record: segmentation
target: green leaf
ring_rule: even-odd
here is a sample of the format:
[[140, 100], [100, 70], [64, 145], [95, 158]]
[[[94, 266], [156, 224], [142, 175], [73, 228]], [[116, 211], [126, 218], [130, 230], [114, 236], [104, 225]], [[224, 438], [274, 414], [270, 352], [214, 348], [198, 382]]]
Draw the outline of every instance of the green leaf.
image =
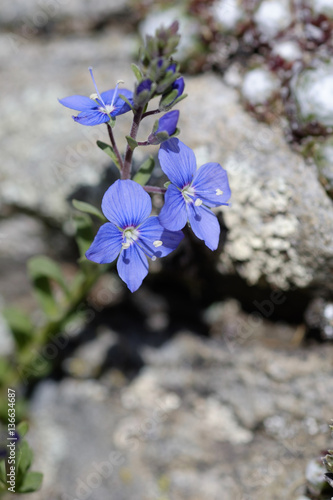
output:
[[164, 110], [170, 109], [170, 107], [176, 100], [178, 95], [178, 91], [177, 89], [173, 89], [162, 97], [159, 104], [159, 109], [162, 111], [166, 111]]
[[20, 486], [17, 491], [20, 493], [28, 493], [37, 491], [41, 486], [43, 478], [43, 474], [39, 472], [30, 472], [25, 475], [25, 476]]
[[29, 426], [28, 422], [24, 421], [21, 421], [16, 427], [16, 429], [21, 439], [22, 438], [26, 435], [27, 431], [28, 433]]
[[5, 464], [7, 462], [3, 459], [1, 459], [0, 462], [0, 481], [6, 484], [6, 468]]
[[97, 146], [109, 156], [112, 160], [119, 170], [121, 169], [117, 156], [113, 149], [111, 145], [108, 144], [98, 140], [97, 142]]
[[94, 238], [94, 234], [92, 221], [91, 217], [87, 214], [81, 214], [79, 215], [73, 215], [73, 221], [75, 226], [76, 232], [76, 240], [79, 250], [80, 256], [83, 257], [90, 246]]
[[138, 66], [133, 63], [132, 62], [131, 67], [133, 72], [135, 76], [139, 83], [142, 79], [142, 75], [141, 71]]
[[[2, 313], [9, 327], [18, 346], [23, 346], [33, 337], [34, 333], [34, 327], [29, 316], [16, 307], [6, 307]], [[2, 371], [0, 365], [0, 372]]]
[[66, 283], [61, 269], [59, 265], [52, 259], [48, 257], [44, 256], [36, 256], [29, 259], [28, 264], [28, 271], [30, 276], [34, 281], [40, 278], [47, 278], [52, 280], [59, 284], [65, 293], [68, 294], [68, 287]]
[[99, 209], [92, 205], [88, 203], [74, 199], [72, 201], [73, 207], [82, 212], [91, 214], [96, 216], [104, 222], [107, 220]]
[[125, 101], [133, 112], [134, 108], [132, 104], [130, 102], [125, 96], [120, 93], [118, 96], [124, 101]]
[[32, 463], [33, 458], [33, 454], [32, 450], [28, 444], [27, 441], [23, 440], [24, 441], [20, 441], [17, 454], [17, 481], [21, 483], [22, 479], [23, 478], [30, 467]]
[[37, 256], [30, 259], [27, 266], [28, 272], [32, 280], [36, 296], [46, 316], [53, 319], [57, 317], [60, 311], [59, 306], [56, 301], [53, 292], [51, 281], [58, 283], [65, 293], [67, 298], [69, 295], [69, 291], [64, 279], [60, 266], [53, 260], [45, 256]]
[[10, 364], [5, 358], [1, 358], [0, 356], [0, 388], [2, 385], [4, 380], [6, 379], [8, 372], [10, 372], [11, 368]]
[[138, 146], [138, 145], [137, 141], [130, 136], [126, 136], [126, 139], [129, 146], [132, 151]]
[[139, 169], [133, 178], [133, 180], [143, 186], [148, 182], [151, 176], [155, 163], [154, 159], [151, 155], [139, 168]]
[[183, 94], [177, 98], [172, 104], [172, 107], [179, 103], [180, 102], [188, 96], [188, 94]]

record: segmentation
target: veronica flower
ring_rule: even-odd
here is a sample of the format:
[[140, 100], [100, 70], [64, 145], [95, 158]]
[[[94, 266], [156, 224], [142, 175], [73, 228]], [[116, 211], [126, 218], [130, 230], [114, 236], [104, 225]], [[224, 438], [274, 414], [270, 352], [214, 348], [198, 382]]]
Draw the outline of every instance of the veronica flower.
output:
[[163, 115], [157, 122], [154, 127], [154, 130], [157, 125], [156, 130], [151, 133], [148, 138], [148, 143], [153, 145], [159, 144], [165, 140], [166, 140], [176, 132], [179, 115], [179, 110], [173, 110]]
[[220, 229], [217, 217], [209, 208], [227, 204], [231, 194], [226, 171], [217, 163], [206, 163], [197, 170], [195, 156], [192, 150], [176, 138], [171, 138], [161, 144], [159, 152], [159, 160], [162, 170], [169, 178], [171, 182], [165, 194], [165, 203], [159, 215], [160, 222], [166, 229], [174, 231], [182, 229], [188, 220], [193, 231], [199, 239], [203, 240], [212, 251], [218, 247]]
[[113, 262], [119, 256], [117, 263], [118, 274], [132, 292], [138, 289], [148, 272], [148, 265], [147, 256], [153, 260], [167, 255], [175, 249], [183, 238], [182, 231], [174, 232], [167, 230], [162, 226], [156, 216], [149, 217], [152, 207], [150, 196], [140, 185], [131, 180], [117, 180], [105, 193], [102, 202], [102, 210], [109, 222], [101, 226], [92, 244], [86, 253], [88, 259], [101, 264]]
[[[130, 106], [119, 96], [118, 83], [115, 88], [100, 94], [99, 92], [93, 75], [92, 68], [88, 68], [90, 72], [96, 92], [96, 94], [92, 94], [89, 99], [87, 96], [76, 95], [60, 99], [59, 102], [66, 107], [79, 111], [78, 116], [73, 116], [73, 119], [77, 122], [83, 125], [92, 126], [102, 124], [110, 121], [110, 119], [130, 111]], [[133, 93], [126, 89], [121, 89], [121, 94], [128, 99], [131, 104], [133, 103]]]

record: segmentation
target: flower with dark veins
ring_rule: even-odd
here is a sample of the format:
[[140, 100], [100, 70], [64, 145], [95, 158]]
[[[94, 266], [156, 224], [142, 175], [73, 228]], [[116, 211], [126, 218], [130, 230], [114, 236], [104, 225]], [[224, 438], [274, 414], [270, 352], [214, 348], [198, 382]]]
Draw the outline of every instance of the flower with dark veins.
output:
[[91, 126], [97, 125], [108, 122], [117, 116], [130, 111], [130, 106], [121, 98], [121, 94], [133, 105], [133, 93], [126, 89], [122, 89], [119, 91], [118, 87], [120, 82], [118, 82], [115, 88], [105, 92], [99, 93], [91, 68], [89, 69], [95, 88], [96, 92], [89, 97], [78, 95], [67, 97], [63, 99], [59, 99], [59, 102], [66, 107], [79, 111], [78, 116], [73, 116], [74, 120], [82, 125]]
[[173, 231], [181, 230], [188, 220], [197, 237], [205, 242], [206, 246], [213, 250], [217, 248], [219, 240], [220, 228], [217, 218], [210, 208], [228, 204], [231, 193], [226, 172], [219, 163], [207, 163], [197, 169], [195, 156], [192, 150], [177, 138], [171, 138], [161, 144], [158, 157], [163, 172], [167, 175], [171, 182], [165, 194], [165, 203], [161, 210], [159, 217], [160, 223], [167, 229]]
[[175, 249], [183, 238], [183, 233], [179, 231], [169, 231], [161, 225], [157, 216], [150, 216], [152, 205], [149, 194], [138, 184], [131, 180], [117, 180], [105, 193], [102, 202], [102, 210], [105, 216], [109, 221], [101, 226], [92, 244], [86, 253], [86, 257], [90, 260], [101, 264], [113, 262], [119, 256], [117, 263], [118, 274], [132, 292], [138, 289], [148, 272], [148, 257], [154, 260], [167, 255]]

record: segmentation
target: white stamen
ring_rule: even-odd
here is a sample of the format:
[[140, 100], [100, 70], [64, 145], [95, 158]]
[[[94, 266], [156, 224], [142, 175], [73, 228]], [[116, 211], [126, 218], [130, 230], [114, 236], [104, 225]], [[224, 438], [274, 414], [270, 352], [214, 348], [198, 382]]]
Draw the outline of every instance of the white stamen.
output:
[[128, 249], [130, 247], [130, 243], [128, 242], [124, 243], [122, 245], [123, 250], [124, 249]]
[[196, 207], [197, 205], [197, 207], [202, 205], [203, 201], [202, 200], [198, 198], [197, 200], [196, 198], [195, 205]]
[[97, 93], [92, 93], [89, 97], [90, 99], [95, 100], [99, 99], [99, 97]]
[[182, 190], [182, 192], [185, 202], [188, 203], [193, 203], [193, 198], [191, 197], [195, 196], [195, 192], [194, 188], [190, 185], [186, 185]]
[[122, 80], [118, 80], [115, 88], [112, 100], [111, 105], [110, 105], [112, 109], [111, 110], [109, 113], [110, 113], [115, 109], [114, 107], [114, 103], [116, 99], [118, 91], [118, 87], [120, 83], [124, 83], [124, 81]]
[[152, 256], [151, 259], [152, 261], [156, 261], [157, 257], [156, 256]]
[[153, 243], [153, 244], [155, 248], [159, 247], [163, 245], [163, 242], [160, 240], [155, 240]]
[[223, 191], [220, 189], [216, 189], [216, 195], [218, 196], [223, 194]]
[[96, 82], [93, 75], [92, 69], [93, 68], [89, 67], [89, 71], [95, 88], [98, 98], [102, 103], [105, 108], [105, 104], [98, 90]]

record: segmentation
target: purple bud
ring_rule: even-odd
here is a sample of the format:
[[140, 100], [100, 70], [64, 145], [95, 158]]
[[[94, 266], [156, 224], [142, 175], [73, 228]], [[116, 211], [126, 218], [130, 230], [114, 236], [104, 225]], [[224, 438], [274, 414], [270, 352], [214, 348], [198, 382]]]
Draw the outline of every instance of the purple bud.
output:
[[172, 63], [174, 64], [172, 64], [169, 66], [168, 67], [166, 71], [172, 71], [174, 74], [176, 71], [176, 64]]
[[137, 87], [136, 92], [137, 95], [146, 90], [150, 92], [152, 84], [152, 82], [150, 79], [146, 79], [146, 80], [141, 81]]
[[167, 132], [170, 137], [176, 130], [177, 125], [179, 117], [179, 112], [178, 110], [174, 110], [169, 112], [162, 116], [159, 120], [158, 128], [155, 133], [162, 132]]
[[179, 77], [172, 85], [172, 88], [177, 90], [178, 91], [178, 95], [177, 97], [181, 96], [183, 93], [185, 85], [183, 77]]
[[[149, 144], [158, 144], [164, 140], [165, 140], [171, 136], [176, 132], [177, 125], [179, 117], [179, 110], [174, 110], [167, 113], [160, 118], [158, 122], [158, 126], [156, 131], [150, 134], [148, 140]], [[168, 137], [162, 139], [156, 135], [160, 133], [167, 134]]]

